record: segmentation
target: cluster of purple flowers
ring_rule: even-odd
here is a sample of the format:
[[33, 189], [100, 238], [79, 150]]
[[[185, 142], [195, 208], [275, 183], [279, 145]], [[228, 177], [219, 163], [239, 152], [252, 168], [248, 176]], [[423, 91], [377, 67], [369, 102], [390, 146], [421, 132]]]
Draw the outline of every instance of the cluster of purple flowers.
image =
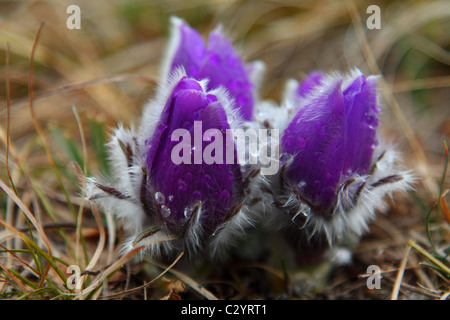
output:
[[[261, 227], [283, 229], [296, 233], [300, 239], [323, 238], [330, 244], [350, 233], [361, 235], [374, 215], [375, 210], [383, 206], [383, 198], [387, 193], [410, 188], [411, 174], [398, 168], [398, 153], [390, 146], [386, 146], [377, 135], [380, 107], [374, 76], [366, 77], [356, 69], [349, 73], [328, 75], [318, 71], [311, 72], [302, 82], [290, 81], [280, 107], [259, 98], [259, 85], [263, 76], [264, 64], [258, 61], [245, 64], [236, 52], [220, 27], [211, 31], [207, 46], [200, 34], [181, 19], [173, 18], [171, 36], [162, 70], [157, 95], [145, 106], [139, 129], [116, 128], [109, 146], [113, 175], [110, 182], [88, 177], [88, 198], [124, 220], [124, 225], [131, 236], [125, 247], [126, 251], [138, 244], [146, 243], [150, 254], [167, 256], [183, 251], [192, 256], [205, 256], [213, 258], [223, 255], [229, 247], [245, 236], [247, 230]], [[193, 160], [208, 148], [204, 143], [200, 149], [192, 148], [189, 155], [193, 161], [186, 163], [175, 163], [172, 156], [180, 137], [174, 139], [174, 131], [181, 129], [186, 133], [194, 133], [194, 122], [201, 122], [201, 133], [206, 136], [209, 129], [218, 129], [224, 141], [230, 142], [225, 133], [228, 129], [262, 128], [279, 130], [281, 139], [277, 143], [276, 161], [280, 164], [278, 172], [272, 175], [262, 174], [260, 165], [240, 162], [200, 163]]]

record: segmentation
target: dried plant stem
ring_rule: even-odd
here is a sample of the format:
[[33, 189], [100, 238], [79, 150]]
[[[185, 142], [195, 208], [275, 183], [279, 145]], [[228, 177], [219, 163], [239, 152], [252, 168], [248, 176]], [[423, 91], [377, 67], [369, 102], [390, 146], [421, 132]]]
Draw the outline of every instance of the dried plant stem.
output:
[[[177, 277], [183, 282], [189, 286], [200, 294], [204, 297], [209, 300], [218, 300], [218, 298], [208, 290], [202, 286], [197, 282], [188, 276], [183, 273], [173, 269], [170, 269], [170, 273], [174, 274]], [[152, 263], [164, 269], [167, 269], [167, 267], [160, 264], [158, 262], [152, 261]]]
[[446, 266], [446, 265], [429, 253], [419, 245], [413, 241], [412, 240], [408, 240], [408, 244], [433, 263], [442, 270], [449, 275], [450, 275], [450, 268]]
[[443, 87], [450, 87], [450, 76], [440, 76], [442, 77], [437, 77], [421, 79], [417, 79], [410, 81], [406, 81], [395, 83], [393, 89], [394, 93], [400, 92], [409, 91], [420, 89], [436, 88]]
[[94, 269], [95, 266], [100, 258], [101, 254], [103, 251], [105, 245], [106, 239], [106, 234], [100, 214], [94, 205], [91, 208], [96, 222], [98, 226], [100, 237], [97, 247], [86, 269], [90, 270]]
[[29, 108], [33, 124], [44, 145], [48, 160], [53, 168], [55, 164], [51, 155], [49, 147], [46, 139], [42, 129], [39, 122], [36, 117], [34, 111], [34, 82], [33, 78], [34, 58], [35, 53], [40, 36], [42, 29], [44, 25], [44, 22], [41, 22], [34, 41], [31, 53], [29, 69], [28, 86], [29, 84]]
[[17, 191], [14, 184], [11, 174], [9, 164], [9, 160], [10, 138], [10, 114], [11, 104], [10, 95], [11, 97], [10, 82], [9, 70], [10, 64], [10, 45], [7, 41], [6, 48], [6, 53], [5, 64], [6, 68], [5, 72], [6, 94], [7, 121], [6, 136], [6, 157], [5, 161], [8, 178], [13, 189], [17, 195]]
[[[82, 234], [82, 226], [83, 214], [84, 204], [83, 201], [79, 207], [77, 223], [76, 244], [76, 259], [78, 259], [79, 255], [78, 253], [80, 248], [80, 242], [82, 242], [83, 247], [85, 255], [84, 256], [85, 260], [89, 259], [87, 258], [86, 247], [84, 242], [84, 238]], [[87, 175], [87, 151], [86, 142], [82, 125], [81, 120], [75, 106], [73, 106], [72, 109], [76, 119], [78, 126], [81, 138], [83, 151], [83, 171], [84, 175]], [[84, 195], [85, 189], [83, 185], [81, 199], [84, 199]], [[77, 260], [77, 264], [79, 264], [78, 262]], [[85, 265], [85, 263], [82, 264]]]
[[393, 289], [391, 295], [391, 300], [396, 300], [398, 299], [398, 295], [400, 288], [405, 270], [408, 258], [409, 253], [412, 247], [408, 246], [406, 250], [405, 254], [400, 264], [397, 274]]
[[31, 222], [38, 232], [38, 233], [45, 244], [47, 248], [48, 252], [50, 256], [52, 255], [52, 251], [50, 243], [42, 227], [31, 212], [25, 205], [20, 198], [16, 195], [12, 189], [10, 189], [0, 178], [0, 188], [4, 190], [7, 195], [14, 201], [26, 216]]
[[108, 267], [95, 279], [91, 282], [90, 286], [80, 292], [79, 299], [91, 299], [106, 279], [112, 275], [119, 268], [124, 264], [130, 260], [140, 251], [145, 247], [141, 246], [135, 248], [123, 256]]
[[176, 265], [176, 264], [181, 258], [184, 254], [184, 252], [181, 252], [169, 266], [162, 272], [156, 277], [150, 281], [140, 286], [130, 289], [114, 295], [110, 295], [104, 298], [115, 298], [121, 296], [122, 296], [144, 289], [144, 295], [146, 295], [146, 288], [150, 285], [157, 281], [159, 279]]

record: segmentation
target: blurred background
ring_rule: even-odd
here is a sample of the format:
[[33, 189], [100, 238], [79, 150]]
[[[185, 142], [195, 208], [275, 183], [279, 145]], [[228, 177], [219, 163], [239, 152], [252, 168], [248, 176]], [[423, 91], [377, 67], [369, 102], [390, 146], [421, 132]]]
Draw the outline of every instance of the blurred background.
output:
[[[352, 262], [327, 274], [325, 282], [305, 290], [294, 290], [298, 270], [284, 269], [279, 263], [259, 265], [256, 273], [244, 268], [224, 275], [224, 271], [210, 270], [197, 276], [219, 297], [268, 298], [288, 297], [338, 299], [390, 299], [395, 282], [395, 276], [404, 257], [408, 239], [412, 239], [430, 251], [447, 247], [450, 237], [444, 196], [439, 209], [426, 219], [434, 203], [449, 185], [444, 179], [445, 143], [450, 134], [450, 1], [351, 1], [273, 0], [151, 1], [134, 0], [89, 1], [85, 0], [57, 1], [0, 1], [0, 154], [0, 179], [13, 189], [22, 201], [42, 221], [72, 223], [79, 204], [77, 172], [68, 162], [74, 162], [90, 174], [109, 174], [104, 145], [112, 128], [123, 122], [127, 126], [138, 121], [142, 107], [154, 91], [168, 38], [168, 24], [171, 14], [181, 17], [206, 37], [217, 24], [221, 23], [245, 61], [262, 60], [267, 66], [261, 89], [262, 98], [280, 102], [286, 81], [290, 78], [300, 80], [312, 70], [347, 72], [356, 66], [365, 74], [381, 74], [380, 94], [383, 102], [381, 136], [396, 144], [404, 155], [405, 166], [414, 169], [420, 178], [413, 194], [397, 196], [390, 209], [374, 223], [369, 234], [354, 248]], [[449, 290], [448, 279], [440, 272], [422, 265], [423, 256], [414, 251], [410, 254], [399, 298], [435, 298]], [[361, 276], [372, 263], [378, 265], [393, 278], [380, 290], [368, 290]], [[85, 223], [81, 228], [85, 243], [84, 261], [86, 265], [96, 248], [99, 231], [86, 208]], [[173, 279], [167, 278], [150, 298], [166, 297], [174, 298], [197, 297], [186, 287], [176, 287]], [[17, 214], [10, 196], [1, 193], [1, 221], [17, 227], [26, 223]], [[66, 23], [71, 14], [65, 11], [73, 3], [81, 9], [81, 29], [68, 29]], [[100, 259], [99, 267], [112, 262], [117, 243], [112, 240], [113, 227], [108, 228], [109, 245]], [[367, 22], [373, 13], [366, 13], [370, 4], [380, 7], [381, 29], [368, 29]], [[56, 235], [52, 240], [69, 262], [73, 258], [58, 242], [70, 243], [71, 231], [67, 228], [66, 238]], [[116, 273], [117, 284], [130, 279], [129, 270]], [[31, 52], [40, 26], [39, 37], [33, 59], [32, 79], [30, 75]], [[435, 242], [435, 247], [429, 243], [430, 236]], [[30, 109], [30, 93], [34, 97]], [[141, 270], [137, 263], [132, 270]], [[0, 287], [5, 292], [8, 283]]]

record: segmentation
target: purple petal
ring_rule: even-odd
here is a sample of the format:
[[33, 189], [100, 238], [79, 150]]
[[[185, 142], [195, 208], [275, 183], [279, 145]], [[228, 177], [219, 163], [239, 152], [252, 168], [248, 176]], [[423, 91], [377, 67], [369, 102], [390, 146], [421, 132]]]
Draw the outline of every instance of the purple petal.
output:
[[341, 81], [336, 81], [319, 97], [311, 101], [300, 110], [286, 129], [281, 140], [282, 152], [292, 154], [294, 158], [286, 173], [288, 180], [293, 187], [297, 188], [304, 201], [308, 202], [317, 211], [323, 211], [328, 209], [334, 204], [336, 189], [340, 180], [345, 153], [343, 149], [345, 116], [344, 99], [340, 89]]
[[372, 161], [373, 148], [377, 145], [376, 135], [376, 131], [378, 124], [378, 119], [379, 107], [377, 103], [376, 86], [376, 77], [371, 77], [365, 78], [364, 75], [359, 75], [353, 81], [343, 92], [346, 110], [346, 141], [344, 167], [344, 172], [358, 173], [362, 175], [369, 171]]
[[[200, 201], [202, 202], [202, 211], [206, 229], [212, 230], [221, 223], [232, 206], [233, 194], [237, 184], [241, 181], [240, 170], [237, 164], [233, 165], [225, 164], [225, 143], [223, 146], [224, 164], [207, 164], [203, 162], [199, 164], [194, 163], [194, 156], [197, 151], [203, 152], [208, 142], [203, 143], [201, 150], [192, 150], [191, 155], [191, 164], [182, 163], [177, 165], [171, 160], [171, 150], [180, 142], [171, 140], [172, 133], [177, 129], [185, 129], [190, 132], [192, 146], [194, 146], [194, 134], [202, 134], [207, 130], [212, 128], [221, 130], [225, 142], [225, 130], [230, 128], [225, 111], [217, 101], [215, 96], [205, 93], [197, 81], [184, 77], [178, 83], [171, 94], [163, 110], [159, 124], [151, 140], [147, 157], [147, 163], [151, 186], [154, 191], [162, 193], [166, 200], [164, 205], [170, 209], [170, 214], [166, 220], [173, 225], [181, 225], [186, 219], [186, 214], [190, 214], [189, 210]], [[202, 121], [202, 132], [194, 132], [194, 121]]]
[[[282, 152], [292, 154], [294, 158], [286, 173], [287, 178], [291, 186], [297, 188], [299, 196], [317, 212], [326, 212], [334, 206], [339, 186], [353, 174], [365, 175], [372, 165], [373, 148], [377, 145], [376, 134], [379, 109], [377, 102], [375, 77], [366, 78], [360, 73], [352, 78], [350, 84], [342, 91], [342, 77], [330, 84], [319, 84], [325, 75], [319, 73], [315, 73], [306, 78], [299, 87], [299, 94], [306, 93], [303, 101], [304, 107], [300, 109], [285, 131], [281, 142]], [[315, 90], [319, 90], [317, 95], [308, 95]]]
[[182, 20], [175, 19], [175, 32], [179, 37], [179, 41], [175, 45], [175, 52], [168, 71], [165, 72], [170, 73], [178, 67], [183, 66], [188, 76], [198, 80], [209, 79], [208, 89], [213, 89], [219, 86], [225, 87], [233, 96], [242, 117], [246, 120], [251, 120], [252, 116], [254, 100], [253, 95], [253, 87], [240, 56], [234, 50], [231, 43], [218, 28], [210, 33], [208, 47], [207, 49], [203, 40], [200, 34], [194, 29], [190, 27]]
[[238, 106], [242, 117], [246, 120], [252, 120], [253, 104], [253, 95], [252, 91], [253, 87], [249, 79], [243, 63], [239, 55], [234, 50], [231, 43], [220, 30], [214, 30], [209, 37], [208, 49], [204, 63], [198, 75], [199, 78], [209, 78], [210, 80], [208, 87], [212, 89], [221, 85], [225, 87], [234, 97], [235, 101]]
[[302, 80], [297, 89], [297, 95], [303, 98], [307, 96], [309, 93], [313, 92], [313, 89], [319, 85], [320, 85], [325, 76], [322, 72], [318, 71], [312, 71], [312, 72], [308, 74], [306, 78]]
[[182, 19], [173, 19], [172, 23], [175, 24], [175, 28], [174, 32], [179, 36], [179, 42], [175, 43], [176, 49], [175, 53], [171, 62], [170, 70], [167, 71], [168, 74], [172, 73], [177, 67], [183, 66], [188, 76], [196, 77], [198, 74], [206, 56], [206, 47], [203, 39], [199, 33], [188, 25]]

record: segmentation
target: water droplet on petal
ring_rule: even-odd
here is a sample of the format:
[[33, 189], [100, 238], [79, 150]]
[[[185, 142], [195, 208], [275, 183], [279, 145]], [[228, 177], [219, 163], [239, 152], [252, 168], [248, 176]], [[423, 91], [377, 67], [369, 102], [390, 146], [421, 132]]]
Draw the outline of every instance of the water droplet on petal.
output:
[[170, 216], [171, 212], [170, 208], [166, 206], [162, 205], [164, 206], [161, 206], [161, 213], [164, 218], [166, 218]]
[[300, 181], [297, 185], [297, 189], [299, 190], [303, 189], [306, 185], [306, 182], [304, 181]]
[[193, 212], [194, 208], [195, 207], [190, 206], [188, 208], [187, 206], [184, 210], [184, 215], [186, 219], [189, 219], [191, 216]]
[[156, 203], [160, 204], [158, 205], [163, 205], [165, 202], [165, 198], [164, 194], [160, 192], [156, 192], [154, 196]]
[[287, 163], [291, 161], [293, 157], [291, 154], [287, 153], [284, 153], [280, 155], [280, 162], [284, 164], [285, 163]]
[[169, 195], [168, 197], [168, 201], [171, 201], [169, 202], [173, 201], [174, 196], [173, 195]]

